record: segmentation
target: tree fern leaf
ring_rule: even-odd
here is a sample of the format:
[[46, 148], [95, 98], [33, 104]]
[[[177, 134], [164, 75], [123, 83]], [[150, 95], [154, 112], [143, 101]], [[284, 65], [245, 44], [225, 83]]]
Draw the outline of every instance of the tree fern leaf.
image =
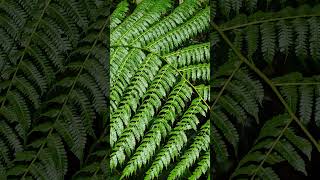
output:
[[189, 20], [183, 24], [176, 28], [170, 31], [166, 34], [161, 36], [154, 41], [149, 43], [148, 42], [147, 49], [153, 52], [167, 52], [179, 45], [184, 41], [190, 37], [191, 37], [205, 30], [207, 27], [209, 23], [209, 7], [206, 8], [202, 10]]
[[207, 151], [204, 155], [200, 157], [201, 159], [198, 163], [198, 165], [192, 174], [188, 179], [191, 180], [198, 179], [202, 176], [201, 175], [206, 173], [206, 172], [210, 167], [210, 151]]
[[246, 38], [248, 49], [248, 56], [250, 60], [252, 58], [254, 53], [256, 52], [258, 48], [259, 32], [259, 27], [257, 26], [248, 26], [246, 30], [247, 31]]
[[117, 25], [121, 24], [121, 23], [125, 17], [125, 13], [129, 10], [128, 6], [129, 6], [128, 2], [125, 0], [123, 1], [121, 1], [117, 6], [113, 13], [111, 14], [110, 19], [111, 17], [110, 29], [113, 30], [116, 26], [117, 28]]
[[307, 173], [305, 169], [305, 164], [304, 160], [303, 160], [289, 143], [283, 142], [278, 142], [275, 147], [275, 151], [276, 149], [283, 157], [284, 158], [297, 170], [300, 171], [306, 175]]
[[161, 35], [163, 35], [174, 28], [181, 24], [186, 20], [192, 15], [193, 15], [198, 8], [198, 4], [196, 1], [192, 0], [186, 0], [179, 6], [168, 16], [167, 16], [162, 20], [141, 34], [133, 40], [132, 39], [131, 45], [137, 45], [143, 47], [150, 42], [154, 41], [155, 39]]
[[307, 38], [308, 28], [306, 24], [302, 19], [297, 19], [293, 21], [294, 29], [295, 27], [295, 32], [297, 36], [296, 41], [296, 46], [295, 51], [298, 56], [302, 58], [307, 56]]
[[[190, 94], [189, 98], [191, 97], [192, 89], [187, 85], [185, 81], [182, 81], [176, 85], [174, 89], [170, 94], [167, 100], [167, 103], [163, 106], [147, 134], [145, 136], [140, 145], [137, 149], [136, 152], [131, 159], [133, 161], [126, 166], [129, 166], [136, 163], [135, 161], [141, 162], [140, 158], [150, 159], [154, 152], [156, 147], [159, 146], [160, 142], [162, 138], [166, 137], [167, 132], [170, 132], [170, 128], [169, 123], [173, 123], [176, 117], [181, 113], [182, 109], [179, 105], [176, 104], [176, 99], [181, 99], [186, 102], [188, 99], [184, 99], [182, 95], [183, 93], [188, 93]], [[118, 153], [120, 149], [123, 153], [123, 148], [116, 147], [115, 149]], [[114, 155], [111, 155], [111, 162], [118, 157]], [[146, 147], [151, 146], [151, 149]], [[182, 90], [186, 90], [185, 92]], [[117, 153], [112, 153], [115, 154]]]
[[12, 149], [16, 153], [21, 152], [23, 149], [23, 147], [20, 141], [18, 136], [15, 133], [4, 120], [0, 124], [0, 131], [2, 135], [10, 145]]
[[191, 45], [191, 46], [184, 48], [175, 52], [164, 55], [163, 57], [168, 60], [170, 64], [173, 64], [178, 67], [184, 67], [184, 66], [193, 64], [207, 62], [210, 56], [210, 51], [208, 42], [203, 44]]
[[320, 86], [317, 86], [315, 89], [316, 93], [315, 91], [317, 98], [316, 98], [315, 117], [315, 121], [317, 126], [320, 127], [320, 114], [316, 112], [320, 112]]
[[299, 106], [299, 113], [301, 117], [301, 121], [305, 124], [309, 124], [309, 123], [311, 119], [312, 113], [313, 99], [314, 95], [313, 92], [313, 88], [309, 86], [301, 86], [300, 89], [301, 96]]
[[281, 52], [285, 52], [283, 53], [288, 54], [291, 46], [293, 42], [293, 32], [291, 27], [289, 23], [283, 20], [277, 23], [277, 25], [279, 29], [279, 36], [278, 40], [280, 51]]
[[[146, 172], [147, 176], [155, 171], [161, 172], [164, 167], [167, 167], [174, 158], [179, 155], [180, 152], [183, 147], [187, 142], [187, 140], [186, 131], [191, 129], [191, 127], [195, 127], [194, 129], [196, 130], [196, 127], [199, 121], [195, 114], [199, 113], [199, 108], [198, 110], [199, 105], [203, 103], [200, 98], [198, 98], [193, 101], [178, 123], [176, 127], [171, 131], [170, 135], [171, 135], [168, 141], [165, 146], [161, 149], [159, 153], [157, 153], [156, 157], [148, 171]], [[200, 108], [200, 111], [204, 110]]]
[[227, 116], [221, 112], [216, 112], [218, 113], [212, 112], [211, 116], [214, 124], [220, 129], [222, 133], [231, 144], [233, 145], [234, 149], [237, 149], [239, 140], [238, 132], [237, 131], [231, 122], [229, 121]]
[[310, 53], [314, 60], [319, 60], [320, 54], [319, 47], [320, 49], [320, 40], [319, 42], [320, 34], [320, 26], [319, 19], [315, 17], [313, 17], [308, 20], [310, 31], [310, 36], [309, 40], [310, 44]]
[[271, 63], [275, 54], [275, 35], [274, 28], [272, 23], [265, 23], [260, 26], [261, 30], [262, 42], [261, 48], [265, 59], [267, 62]]
[[193, 81], [199, 80], [203, 80], [204, 81], [209, 80], [210, 73], [210, 69], [209, 64], [203, 63], [204, 64], [193, 65], [184, 67], [179, 69], [179, 71], [185, 75], [186, 79], [191, 79]]
[[[199, 158], [199, 155], [201, 150], [205, 150], [209, 147], [209, 143], [210, 139], [209, 134], [210, 129], [209, 125], [210, 121], [207, 121], [201, 128], [199, 133], [195, 138], [194, 142], [191, 144], [189, 149], [182, 155], [181, 159], [176, 166], [170, 173], [168, 177], [168, 179], [175, 179], [181, 176], [187, 168], [188, 169], [195, 161], [195, 160]], [[156, 175], [158, 173], [157, 171], [153, 171], [153, 172], [146, 176], [145, 178], [148, 179], [153, 179]]]

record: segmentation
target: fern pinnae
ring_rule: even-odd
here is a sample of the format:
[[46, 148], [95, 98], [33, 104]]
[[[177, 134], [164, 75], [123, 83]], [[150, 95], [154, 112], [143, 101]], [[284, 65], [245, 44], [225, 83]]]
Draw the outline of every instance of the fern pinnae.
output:
[[317, 85], [315, 89], [315, 95], [317, 96], [315, 104], [315, 113], [316, 111], [314, 118], [317, 126], [320, 128], [320, 113], [316, 113], [319, 112], [320, 112], [320, 85]]
[[309, 19], [308, 18], [308, 22], [310, 31], [309, 44], [310, 42], [310, 54], [313, 59], [318, 60], [320, 56], [320, 50], [319, 52], [320, 44], [320, 40], [319, 42], [320, 36], [320, 25], [319, 18], [313, 17]]
[[[160, 70], [144, 96], [141, 98], [143, 99], [140, 107], [130, 121], [127, 127], [122, 134], [120, 138], [119, 142], [128, 142], [122, 138], [124, 138], [135, 135], [134, 136], [138, 142], [141, 138], [145, 130], [155, 113], [162, 103], [161, 104], [161, 99], [165, 98], [170, 89], [174, 84], [176, 80], [175, 77], [176, 74], [173, 69], [169, 65], [165, 65]], [[114, 131], [111, 131], [111, 136], [110, 141], [112, 146], [116, 139], [116, 135], [112, 135]], [[118, 128], [120, 127], [116, 126], [117, 134], [119, 134]], [[111, 128], [114, 129], [113, 124], [111, 124]], [[115, 146], [118, 147], [117, 143]]]
[[145, 1], [144, 1], [138, 6], [137, 7], [132, 14], [123, 21], [123, 23], [119, 24], [115, 29], [110, 32], [110, 44], [113, 45], [113, 42], [117, 41], [125, 32], [141, 18], [145, 15], [149, 8], [150, 9], [156, 2], [154, 1], [147, 0]]
[[88, 23], [88, 21], [83, 12], [81, 12], [78, 2], [77, 2], [73, 0], [69, 1], [58, 1], [58, 5], [59, 4], [64, 7], [67, 7], [67, 13], [70, 14], [70, 18], [71, 16], [76, 23], [77, 21], [77, 23], [81, 28], [85, 29], [87, 27]]
[[168, 141], [164, 147], [157, 154], [155, 160], [152, 164], [148, 171], [146, 173], [147, 176], [156, 169], [158, 172], [156, 176], [158, 176], [162, 170], [164, 166], [167, 167], [170, 163], [171, 159], [173, 160], [174, 158], [178, 156], [181, 150], [186, 143], [187, 137], [185, 133], [189, 130], [192, 129], [196, 130], [197, 126], [200, 122], [196, 115], [196, 114], [200, 113], [205, 116], [205, 113], [208, 109], [208, 107], [204, 105], [201, 99], [197, 98], [192, 101], [190, 106], [189, 107], [185, 112], [181, 119], [177, 124], [177, 126], [169, 133], [170, 137]]
[[38, 109], [40, 106], [40, 97], [38, 93], [34, 87], [23, 77], [19, 76], [20, 77], [15, 78], [15, 82], [14, 83], [17, 89], [23, 94], [29, 98], [29, 99], [33, 104], [36, 109]]
[[[195, 11], [197, 9], [197, 5], [196, 1], [192, 0], [186, 0], [179, 6], [168, 16], [156, 24], [149, 28], [147, 30], [131, 41], [129, 43], [132, 45], [137, 45], [138, 43], [138, 47], [142, 46], [143, 47], [150, 42], [155, 40], [159, 35], [163, 35], [164, 34], [175, 27], [184, 22], [184, 20], [189, 18]], [[172, 23], [167, 23], [170, 22]]]
[[[132, 113], [136, 112], [139, 103], [138, 101], [147, 90], [147, 89], [151, 80], [152, 81], [156, 74], [159, 69], [161, 62], [155, 55], [151, 55], [146, 58], [146, 60], [139, 69], [139, 70], [134, 76], [131, 83], [127, 89], [128, 91], [123, 95], [121, 103], [118, 107], [112, 108], [111, 119], [111, 129], [117, 128], [117, 136], [120, 136], [122, 134], [120, 132], [127, 126], [130, 120], [130, 117]], [[121, 90], [115, 91], [112, 87], [111, 92], [111, 98], [112, 104], [116, 105], [120, 102]], [[123, 90], [127, 88], [122, 84]], [[111, 139], [116, 140], [116, 135]], [[123, 123], [123, 125], [119, 126], [119, 123]], [[129, 81], [131, 80], [127, 80], [127, 82]]]
[[73, 90], [72, 94], [70, 99], [79, 105], [82, 111], [81, 112], [82, 121], [83, 121], [86, 128], [87, 133], [92, 136], [95, 137], [92, 126], [93, 122], [96, 117], [95, 116], [94, 110], [90, 105], [90, 103], [87, 103], [90, 101], [85, 95], [84, 91], [80, 90], [76, 89], [78, 90]]
[[[115, 87], [114, 85], [111, 89], [111, 99], [113, 104], [118, 105], [121, 99], [120, 97], [124, 94], [123, 93], [127, 88], [132, 92], [135, 90], [139, 92], [139, 94], [141, 94], [146, 90], [142, 90], [148, 87], [148, 82], [153, 80], [154, 77], [162, 64], [161, 60], [156, 56], [151, 54], [147, 56], [147, 58], [142, 63], [139, 67], [138, 70], [132, 78], [128, 77], [125, 80], [116, 82]], [[122, 85], [117, 87], [118, 83], [118, 82]], [[127, 96], [131, 94], [126, 92]], [[130, 98], [123, 98], [128, 100]]]
[[[112, 82], [111, 80], [111, 85], [115, 83], [117, 80], [123, 76], [130, 76], [125, 74], [128, 73], [128, 72], [132, 74], [133, 73], [138, 69], [138, 65], [142, 63], [146, 56], [145, 54], [144, 56], [144, 52], [139, 49], [131, 49], [126, 57], [121, 61], [119, 61], [120, 66], [119, 69], [115, 70], [117, 71], [117, 75], [111, 74]], [[133, 69], [133, 71], [129, 70], [129, 67]], [[131, 60], [132, 59], [134, 60]]]
[[246, 29], [247, 33], [245, 39], [246, 37], [248, 52], [248, 58], [251, 59], [252, 59], [253, 56], [256, 51], [257, 51], [258, 47], [259, 31], [259, 27], [257, 26], [247, 26]]
[[121, 23], [125, 17], [125, 13], [129, 10], [128, 6], [129, 6], [128, 2], [125, 0], [124, 0], [120, 2], [117, 6], [113, 13], [111, 14], [110, 19], [111, 19], [110, 23], [110, 27], [111, 31], [120, 24], [121, 24]]
[[187, 65], [191, 65], [191, 64], [207, 62], [210, 56], [210, 47], [209, 49], [210, 44], [208, 43], [204, 43], [200, 44], [192, 45], [190, 46], [171, 53], [163, 55], [162, 57], [167, 60], [170, 64], [172, 64], [177, 67], [183, 67]]
[[290, 23], [284, 20], [280, 20], [277, 24], [277, 25], [279, 29], [279, 35], [278, 42], [280, 50], [280, 52], [285, 52], [283, 53], [288, 54], [291, 46], [293, 43], [293, 31]]
[[[151, 42], [147, 44], [146, 49], [147, 49], [152, 52], [167, 52], [172, 49], [176, 46], [180, 44], [184, 41], [191, 36], [193, 36], [198, 33], [201, 32], [208, 27], [209, 23], [210, 8], [206, 7], [199, 12], [189, 20], [176, 28], [163, 35]], [[195, 32], [191, 31], [190, 32], [185, 30], [189, 28], [187, 27], [196, 27], [194, 28], [198, 31]], [[183, 34], [182, 35], [176, 34], [179, 32], [183, 32]], [[177, 39], [175, 37], [181, 37]], [[160, 46], [163, 45], [165, 46]]]
[[[178, 178], [179, 177], [183, 174], [185, 170], [189, 168], [194, 162], [195, 160], [199, 158], [200, 153], [203, 149], [204, 151], [209, 148], [210, 136], [210, 122], [208, 119], [205, 124], [201, 126], [201, 128], [199, 132], [195, 138], [194, 141], [182, 156], [181, 159], [175, 167], [170, 173], [168, 177], [169, 180]], [[152, 179], [154, 178], [154, 174], [150, 174], [149, 178], [144, 178], [147, 179]]]
[[[71, 96], [71, 93], [74, 88], [84, 68], [84, 66], [85, 62], [89, 59], [90, 55], [90, 50], [84, 61], [83, 62], [82, 66], [72, 84], [69, 91], [68, 95], [64, 98], [63, 103], [60, 110], [59, 111], [54, 122], [56, 123], [60, 118], [63, 110], [67, 104], [67, 102]], [[24, 172], [22, 178], [23, 178], [27, 175], [30, 170], [30, 169], [38, 158], [46, 144], [47, 144], [47, 140], [45, 140], [41, 145], [39, 148], [38, 153], [37, 151], [36, 155], [27, 167]], [[101, 35], [107, 24], [107, 20], [103, 25], [99, 33], [99, 37]], [[51, 136], [54, 130], [53, 127], [51, 127], [46, 137], [46, 139], [50, 136]], [[98, 37], [93, 44], [91, 48], [92, 51], [93, 48], [96, 44], [98, 40]]]
[[5, 121], [1, 121], [0, 126], [0, 131], [2, 135], [6, 138], [9, 143], [11, 147], [14, 151], [15, 154], [22, 151], [23, 150], [23, 146], [16, 134]]
[[296, 45], [295, 51], [298, 56], [302, 58], [307, 56], [307, 37], [308, 29], [307, 24], [303, 21], [305, 20], [300, 19], [296, 19], [293, 21], [293, 25], [295, 29], [295, 33], [297, 34]]
[[149, 29], [149, 26], [160, 19], [162, 14], [166, 12], [171, 5], [170, 0], [163, 0], [161, 1], [154, 1], [154, 4], [148, 12], [148, 13], [135, 22], [132, 26], [128, 29], [114, 42], [111, 41], [111, 46], [120, 45], [128, 45], [132, 39], [134, 39], [138, 34], [139, 36], [139, 32], [143, 32], [148, 29]]
[[233, 125], [229, 120], [227, 116], [223, 113], [219, 111], [215, 113], [214, 111], [211, 115], [211, 119], [212, 118], [214, 124], [220, 129], [227, 140], [231, 143], [235, 150], [237, 150], [239, 139], [238, 133], [234, 126]]
[[261, 30], [262, 42], [262, 50], [264, 57], [268, 63], [271, 63], [275, 54], [275, 37], [276, 35], [274, 31], [274, 24], [272, 23], [265, 23], [260, 26]]
[[[188, 85], [183, 79], [175, 86], [173, 91], [170, 94], [168, 98], [166, 103], [160, 111], [158, 115], [155, 119], [152, 125], [140, 144], [135, 153], [131, 159], [128, 166], [135, 165], [136, 167], [136, 163], [140, 161], [139, 159], [146, 159], [150, 159], [154, 153], [155, 149], [159, 144], [162, 138], [166, 137], [167, 133], [170, 132], [170, 123], [174, 122], [176, 117], [180, 114], [183, 109], [184, 104], [178, 104], [177, 100], [186, 101], [191, 98], [192, 89]], [[124, 153], [125, 148], [117, 148], [114, 156], [111, 156], [111, 168], [116, 167], [119, 161], [120, 165], [125, 159], [115, 159], [119, 157], [118, 152]], [[148, 146], [152, 146], [154, 148], [145, 148]], [[144, 164], [147, 162], [144, 160], [143, 163]], [[133, 172], [129, 172], [130, 175]], [[127, 172], [124, 174], [128, 174]], [[152, 138], [157, 137], [154, 139]]]
[[312, 110], [313, 104], [313, 99], [314, 95], [313, 88], [309, 86], [302, 86], [298, 89], [300, 89], [301, 96], [299, 106], [300, 106], [299, 111], [299, 115], [300, 113], [302, 123], [306, 125], [311, 121], [311, 116], [313, 109]]
[[2, 109], [5, 103], [6, 99], [6, 98], [11, 89], [13, 81], [15, 78], [19, 69], [19, 67], [23, 59], [26, 52], [27, 47], [30, 45], [32, 38], [36, 30], [37, 29], [42, 17], [43, 17], [44, 14], [47, 8], [50, 3], [51, 0], [48, 0], [45, 4], [45, 6], [41, 13], [40, 17], [39, 18], [36, 23], [36, 24], [33, 28], [30, 36], [29, 37], [27, 42], [20, 59], [19, 59], [15, 72], [13, 74], [13, 78], [12, 76], [11, 82], [7, 90], [7, 92], [3, 101], [2, 102], [1, 107]]
[[[203, 155], [200, 156], [200, 161], [196, 164], [198, 165], [194, 171], [193, 170], [192, 175], [187, 179], [191, 180], [195, 180], [200, 178], [202, 174], [205, 174], [210, 167], [210, 151], [205, 152]], [[209, 177], [208, 179], [210, 179]]]
[[193, 65], [184, 67], [179, 69], [180, 72], [185, 75], [186, 79], [191, 79], [192, 81], [201, 80], [209, 80], [210, 72], [210, 64], [202, 63], [204, 64]]

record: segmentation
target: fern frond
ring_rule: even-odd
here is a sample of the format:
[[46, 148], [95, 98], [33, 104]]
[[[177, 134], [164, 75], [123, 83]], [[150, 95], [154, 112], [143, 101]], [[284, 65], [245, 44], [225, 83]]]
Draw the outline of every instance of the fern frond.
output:
[[[306, 174], [305, 163], [302, 157], [296, 151], [300, 151], [304, 152], [306, 156], [310, 157], [311, 150], [311, 145], [308, 141], [301, 137], [295, 135], [289, 127], [289, 129], [285, 126], [291, 118], [286, 114], [284, 115], [280, 115], [272, 119], [267, 121], [261, 130], [255, 144], [248, 154], [240, 161], [239, 165], [235, 171], [232, 176], [234, 178], [238, 176], [249, 177], [253, 178], [256, 176], [262, 179], [266, 179], [269, 177], [279, 179], [278, 175], [275, 172], [270, 166], [277, 164], [286, 160], [287, 162], [297, 170], [305, 174]], [[280, 138], [273, 141], [272, 138]], [[266, 154], [264, 154], [265, 151], [270, 151]], [[266, 176], [266, 172], [270, 173]]]
[[[210, 151], [205, 152], [201, 157], [200, 155], [200, 159], [199, 162], [196, 164], [198, 165], [194, 171], [193, 171], [191, 176], [187, 179], [190, 179], [188, 180], [199, 179], [203, 173], [204, 175], [210, 167]], [[208, 179], [210, 179], [209, 177]]]
[[[130, 170], [132, 166], [137, 168], [137, 165], [141, 166], [139, 162], [141, 162], [144, 164], [150, 159], [153, 154], [155, 150], [156, 146], [158, 146], [161, 140], [161, 137], [166, 137], [167, 133], [170, 132], [170, 122], [174, 123], [175, 119], [183, 110], [185, 106], [186, 101], [191, 98], [192, 89], [187, 84], [185, 81], [182, 81], [176, 85], [173, 90], [170, 94], [165, 105], [163, 106], [158, 115], [155, 119], [150, 129], [142, 141], [140, 145], [137, 149], [131, 160], [131, 163], [128, 164]], [[135, 146], [135, 141], [129, 143], [128, 141], [125, 143], [120, 143], [123, 145], [119, 147], [115, 146], [115, 151], [111, 156], [111, 168], [115, 167], [119, 164], [123, 163], [125, 155], [125, 152], [130, 155], [132, 150]], [[135, 140], [134, 139], [133, 135], [131, 139], [131, 140]]]
[[[197, 98], [192, 101], [190, 106], [185, 112], [180, 121], [178, 122], [176, 127], [171, 131], [169, 135], [170, 137], [168, 141], [165, 145], [156, 156], [154, 161], [149, 169], [146, 173], [146, 177], [152, 176], [158, 176], [164, 167], [166, 167], [170, 164], [171, 160], [174, 160], [179, 154], [187, 142], [187, 137], [186, 132], [191, 129], [197, 130], [197, 126], [200, 121], [196, 115], [199, 113], [205, 116], [208, 108], [205, 104], [204, 106], [202, 99]], [[129, 173], [124, 171], [124, 176]]]
[[[202, 32], [208, 27], [209, 23], [210, 10], [208, 6], [206, 8], [202, 10], [199, 12], [189, 20], [183, 24], [174, 29], [170, 31], [166, 34], [161, 36], [153, 41], [147, 44], [146, 48], [150, 51], [153, 52], [168, 52], [174, 48], [174, 47], [178, 46], [183, 42], [191, 37], [196, 35], [197, 34]], [[193, 29], [192, 31], [188, 31], [187, 29]]]
[[283, 93], [285, 97], [287, 102], [292, 106], [293, 110], [298, 111], [301, 118], [302, 123], [306, 125], [310, 124], [312, 118], [314, 117], [316, 122], [318, 122], [318, 114], [316, 110], [317, 106], [317, 99], [319, 98], [318, 87], [317, 83], [319, 82], [319, 76], [309, 77], [303, 77], [301, 73], [290, 73], [284, 76], [275, 78], [274, 80], [280, 88], [281, 93]]
[[190, 65], [199, 63], [203, 63], [208, 62], [208, 61], [210, 57], [210, 52], [209, 43], [202, 43], [204, 44], [200, 44], [192, 45], [190, 46], [174, 52], [161, 56], [164, 58], [171, 64], [178, 67], [183, 67], [187, 65]]
[[[201, 128], [199, 132], [193, 141], [193, 142], [190, 146], [182, 156], [181, 159], [170, 173], [168, 177], [168, 179], [175, 179], [181, 176], [199, 157], [201, 151], [205, 151], [209, 148], [210, 138], [210, 123], [208, 120]], [[150, 175], [151, 179], [155, 175]], [[152, 173], [157, 173], [157, 171], [156, 171]]]
[[199, 7], [199, 3], [197, 1], [193, 0], [186, 0], [180, 5], [176, 8], [174, 10], [171, 14], [167, 16], [159, 22], [154, 25], [146, 30], [146, 31], [142, 32], [139, 36], [132, 40], [130, 44], [135, 46], [142, 47], [153, 41], [160, 36], [165, 34], [183, 23], [193, 15]]
[[[290, 52], [295, 52], [296, 56], [300, 57], [301, 59], [305, 59], [309, 55], [315, 59], [319, 59], [316, 57], [317, 51], [315, 48], [319, 42], [316, 40], [318, 19], [320, 15], [318, 13], [319, 7], [302, 6], [295, 9], [290, 7], [285, 8], [272, 14], [268, 12], [264, 13], [260, 12], [247, 16], [245, 15], [240, 15], [225, 23], [220, 25], [221, 29], [225, 32], [231, 32], [236, 35], [234, 41], [234, 42], [238, 42], [237, 38], [239, 33], [246, 35], [245, 42], [238, 45], [240, 49], [244, 49], [247, 43], [247, 53], [250, 59], [252, 59], [253, 54], [260, 51], [263, 55], [265, 61], [269, 63], [273, 62], [274, 56], [276, 52], [281, 52], [288, 56]], [[261, 48], [258, 48], [260, 44]], [[253, 58], [254, 61], [257, 58]]]
[[117, 27], [117, 25], [121, 24], [121, 23], [125, 17], [126, 12], [129, 10], [128, 6], [129, 6], [128, 2], [125, 0], [123, 1], [122, 1], [118, 4], [116, 8], [113, 12], [110, 17], [111, 19], [110, 27], [111, 31], [116, 27]]

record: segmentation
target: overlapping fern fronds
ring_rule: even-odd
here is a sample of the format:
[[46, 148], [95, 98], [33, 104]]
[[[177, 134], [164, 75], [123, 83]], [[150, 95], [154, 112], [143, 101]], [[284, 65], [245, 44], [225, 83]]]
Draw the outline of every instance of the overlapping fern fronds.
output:
[[107, 41], [104, 33], [107, 33], [107, 18], [106, 3], [88, 0], [74, 1], [66, 0], [22, 1], [0, 1], [0, 33], [1, 39], [0, 52], [1, 56], [0, 63], [0, 85], [0, 117], [1, 121], [0, 130], [1, 153], [0, 158], [0, 178], [5, 179], [64, 179], [68, 173], [71, 175], [68, 154], [74, 154], [75, 159], [82, 161], [86, 155], [85, 150], [89, 138], [96, 138], [95, 126], [99, 126], [95, 119], [100, 119], [107, 110], [107, 94], [108, 76], [106, 60]]
[[[190, 40], [203, 32], [208, 28], [210, 15], [208, 2], [189, 0], [185, 1], [177, 7], [173, 7], [173, 1], [163, 1], [145, 0], [140, 3], [131, 14], [126, 17], [123, 16], [127, 7], [125, 2], [121, 2], [112, 14], [110, 40], [111, 50], [110, 59], [111, 83], [110, 96], [111, 100], [110, 129], [110, 143], [112, 150], [110, 157], [110, 169], [121, 172], [121, 178], [126, 178], [134, 176], [143, 177], [147, 179], [155, 179], [171, 171], [164, 167], [171, 167], [174, 162], [181, 158], [181, 168], [172, 170], [172, 177], [181, 176], [192, 166], [196, 166], [196, 160], [202, 160], [199, 164], [199, 170], [194, 172], [194, 176], [198, 178], [203, 174], [197, 171], [205, 172], [209, 169], [208, 157], [199, 158], [199, 154], [205, 152], [209, 146], [209, 121], [206, 117], [209, 108], [208, 103], [210, 99], [208, 82], [210, 75], [209, 52], [209, 43], [189, 43]], [[187, 156], [182, 155], [188, 151], [197, 154], [191, 159]], [[200, 144], [188, 144], [198, 139], [203, 149], [198, 149]], [[201, 126], [200, 136], [193, 137], [192, 132], [198, 132]], [[94, 172], [96, 177], [102, 174], [103, 170]], [[204, 133], [208, 135], [208, 139], [201, 139]]]
[[[299, 175], [309, 177], [310, 170], [307, 165], [312, 161], [311, 151], [320, 152], [320, 147], [318, 142], [319, 120], [319, 77], [319, 37], [319, 5], [318, 1], [307, 2], [285, 1], [278, 2], [270, 1], [246, 1], [218, 0], [213, 2], [213, 8], [217, 17], [213, 21], [212, 46], [213, 52], [216, 52], [213, 67], [216, 69], [212, 80], [213, 92], [211, 115], [211, 139], [212, 147], [211, 152], [216, 162], [212, 167], [211, 175], [215, 178], [246, 179], [279, 179], [284, 176], [276, 170], [278, 166], [291, 166]], [[229, 177], [224, 177], [228, 173], [233, 174]], [[296, 6], [290, 8], [288, 4]], [[238, 145], [244, 149], [237, 149]], [[253, 133], [258, 133], [257, 138]], [[255, 76], [262, 79], [257, 80]], [[293, 73], [298, 71], [302, 73]]]

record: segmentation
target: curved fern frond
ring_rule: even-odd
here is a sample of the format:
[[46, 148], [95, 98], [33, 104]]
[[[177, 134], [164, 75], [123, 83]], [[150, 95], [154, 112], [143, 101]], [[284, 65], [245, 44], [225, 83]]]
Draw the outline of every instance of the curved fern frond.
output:
[[[279, 179], [278, 175], [275, 172], [272, 168], [273, 165], [286, 161], [296, 170], [306, 174], [305, 166], [305, 162], [302, 156], [296, 151], [301, 151], [305, 155], [310, 158], [311, 152], [311, 146], [310, 142], [303, 138], [296, 135], [291, 128], [287, 126], [288, 121], [290, 121], [290, 117], [286, 114], [275, 117], [272, 119], [267, 121], [261, 130], [255, 144], [248, 154], [241, 160], [237, 168], [233, 174], [232, 178], [242, 177], [251, 178], [258, 177], [262, 179], [271, 179], [269, 178]], [[276, 138], [276, 140], [272, 139]]]

